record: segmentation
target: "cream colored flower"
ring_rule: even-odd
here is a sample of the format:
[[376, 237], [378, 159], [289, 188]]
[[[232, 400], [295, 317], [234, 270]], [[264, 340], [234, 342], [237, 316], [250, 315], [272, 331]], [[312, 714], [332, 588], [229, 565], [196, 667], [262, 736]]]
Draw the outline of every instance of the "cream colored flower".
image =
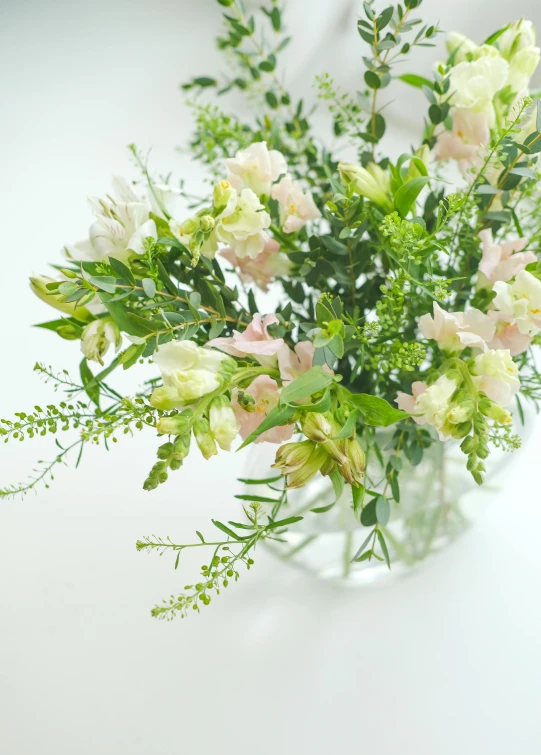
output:
[[103, 359], [112, 344], [117, 352], [122, 344], [122, 337], [119, 329], [115, 322], [109, 318], [102, 318], [91, 321], [84, 329], [81, 338], [81, 350], [87, 359], [97, 362], [103, 366]]
[[151, 398], [151, 403], [156, 407], [156, 401], [162, 402], [159, 408], [164, 408], [163, 402], [173, 403], [175, 407], [195, 400], [219, 388], [223, 383], [223, 362], [228, 358], [223, 354], [212, 349], [202, 348], [193, 342], [187, 341], [172, 341], [160, 346], [153, 356], [153, 360], [161, 370], [164, 387], [168, 391], [154, 392]]
[[430, 387], [424, 382], [416, 381], [412, 386], [412, 396], [401, 392], [397, 396], [396, 402], [399, 408], [410, 413], [417, 424], [428, 424], [434, 427], [441, 433], [444, 424], [445, 424], [450, 407], [452, 397], [457, 387], [456, 381], [442, 374]]
[[217, 239], [228, 244], [238, 258], [248, 257], [255, 258], [264, 250], [266, 244], [270, 238], [266, 230], [270, 225], [271, 219], [256, 195], [251, 189], [246, 188], [238, 195], [235, 207], [230, 211], [228, 206], [219, 218], [216, 227], [216, 235]]
[[521, 270], [511, 284], [501, 281], [494, 283], [493, 290], [497, 292], [493, 302], [494, 309], [505, 315], [508, 322], [516, 325], [521, 334], [532, 336], [538, 333], [541, 329], [541, 281], [526, 270]]
[[210, 430], [215, 440], [222, 450], [229, 451], [232, 443], [239, 433], [239, 426], [234, 412], [229, 402], [223, 397], [217, 397], [211, 404], [209, 412], [209, 418]]
[[495, 113], [493, 101], [496, 93], [506, 85], [510, 65], [501, 57], [484, 56], [476, 60], [469, 62], [464, 61], [453, 67], [450, 74], [450, 83], [451, 101], [454, 107], [467, 109], [477, 113], [485, 113], [488, 123], [491, 128], [495, 122]]
[[475, 358], [473, 370], [474, 380], [477, 388], [485, 393], [491, 400], [504, 407], [508, 405], [514, 396], [520, 389], [520, 381], [518, 375], [518, 367], [514, 362], [508, 349], [498, 349], [496, 350], [489, 350]]
[[280, 175], [287, 172], [287, 164], [283, 155], [278, 150], [268, 150], [266, 142], [255, 142], [244, 150], [238, 151], [234, 158], [226, 159], [225, 163], [229, 172], [227, 178], [233, 187], [238, 191], [248, 188], [259, 196], [269, 196], [272, 183], [278, 179]]
[[103, 199], [92, 197], [89, 202], [96, 219], [89, 229], [89, 238], [65, 247], [66, 256], [76, 260], [103, 261], [111, 257], [124, 261], [134, 253], [140, 255], [144, 253], [145, 238], [157, 238], [156, 224], [150, 217], [151, 205], [144, 199], [140, 199], [127, 182], [119, 177], [114, 177], [113, 185], [118, 198], [110, 197]]

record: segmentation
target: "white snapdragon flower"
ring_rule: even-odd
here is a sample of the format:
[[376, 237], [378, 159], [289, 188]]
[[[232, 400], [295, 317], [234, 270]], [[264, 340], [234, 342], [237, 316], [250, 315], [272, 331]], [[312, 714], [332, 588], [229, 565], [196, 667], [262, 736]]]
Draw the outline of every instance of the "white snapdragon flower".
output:
[[451, 399], [457, 388], [456, 381], [442, 374], [430, 387], [425, 382], [417, 381], [412, 384], [412, 395], [401, 392], [398, 393], [396, 401], [400, 409], [411, 414], [415, 422], [420, 425], [429, 424], [437, 429], [442, 439], [445, 439], [441, 432], [451, 407]]
[[161, 409], [174, 408], [193, 401], [219, 388], [223, 383], [226, 367], [225, 363], [229, 358], [224, 354], [212, 349], [205, 349], [200, 347], [192, 341], [172, 341], [160, 346], [153, 356], [153, 361], [159, 366], [163, 380], [163, 389], [158, 388], [152, 393], [151, 404]]
[[375, 163], [370, 163], [367, 168], [355, 164], [342, 162], [338, 164], [338, 169], [341, 179], [346, 186], [351, 186], [356, 193], [367, 198], [376, 204], [389, 211], [392, 207], [391, 184], [391, 179], [389, 171], [383, 170], [380, 166]]
[[451, 102], [455, 108], [464, 108], [477, 113], [484, 113], [491, 128], [495, 122], [494, 97], [498, 91], [504, 87], [508, 76], [509, 68], [508, 62], [499, 56], [483, 56], [470, 62], [464, 61], [451, 68], [450, 79]]
[[321, 214], [314, 201], [312, 195], [308, 192], [304, 192], [301, 185], [298, 181], [294, 181], [289, 175], [285, 175], [280, 182], [272, 187], [271, 194], [273, 199], [277, 200], [280, 206], [282, 229], [285, 233], [291, 233], [299, 230], [309, 221], [320, 217]]
[[216, 236], [218, 240], [227, 243], [239, 259], [245, 257], [255, 258], [262, 252], [270, 237], [266, 231], [271, 222], [270, 215], [265, 210], [255, 193], [249, 188], [245, 188], [236, 197], [235, 207], [231, 209], [231, 200], [218, 219], [216, 226]]
[[515, 395], [520, 389], [520, 381], [518, 375], [518, 367], [514, 362], [508, 349], [487, 350], [475, 358], [472, 370], [476, 387], [487, 395], [493, 401], [501, 406], [507, 406]]
[[460, 351], [467, 347], [485, 349], [487, 343], [494, 339], [495, 325], [492, 319], [475, 308], [471, 308], [464, 312], [450, 313], [442, 309], [436, 301], [433, 305], [433, 315], [425, 314], [419, 318], [419, 328], [422, 334], [427, 338], [436, 340], [445, 351]]
[[496, 293], [493, 303], [495, 310], [501, 312], [509, 323], [516, 325], [521, 334], [532, 336], [538, 333], [541, 329], [541, 281], [526, 270], [521, 270], [511, 284], [501, 281], [495, 282], [493, 288]]
[[228, 180], [237, 191], [247, 188], [252, 190], [258, 196], [269, 196], [272, 183], [278, 179], [280, 175], [287, 172], [287, 163], [282, 153], [276, 150], [268, 150], [266, 142], [258, 142], [253, 144], [246, 149], [238, 151], [234, 157], [225, 160], [228, 171]]
[[541, 51], [538, 47], [531, 46], [520, 50], [514, 54], [510, 61], [508, 75], [506, 84], [510, 86], [513, 92], [520, 94], [526, 94], [529, 86], [530, 80], [539, 63]]
[[150, 217], [151, 206], [147, 201], [138, 197], [128, 183], [119, 177], [114, 177], [113, 185], [117, 198], [110, 197], [106, 199], [90, 198], [89, 202], [96, 219], [90, 228], [88, 239], [66, 246], [65, 250], [68, 257], [75, 260], [102, 261], [112, 257], [124, 261], [133, 253], [140, 255], [144, 253], [144, 244], [146, 237], [157, 238], [156, 224]]
[[82, 332], [81, 341], [81, 351], [87, 359], [103, 365], [103, 359], [112, 344], [117, 352], [122, 344], [122, 338], [120, 330], [114, 321], [109, 318], [95, 319], [87, 325]]
[[510, 24], [507, 28], [498, 38], [495, 43], [504, 58], [511, 60], [518, 52], [535, 46], [536, 38], [535, 29], [531, 21], [525, 19], [521, 19]]
[[210, 406], [209, 417], [210, 430], [213, 437], [222, 450], [230, 451], [232, 443], [239, 433], [239, 425], [234, 412], [229, 401], [223, 397], [215, 398]]

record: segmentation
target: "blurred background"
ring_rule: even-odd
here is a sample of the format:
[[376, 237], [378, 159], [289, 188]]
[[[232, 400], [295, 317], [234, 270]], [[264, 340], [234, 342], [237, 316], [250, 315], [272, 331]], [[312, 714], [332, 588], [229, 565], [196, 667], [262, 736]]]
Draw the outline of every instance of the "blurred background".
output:
[[[520, 453], [482, 523], [421, 572], [385, 588], [346, 590], [313, 581], [259, 552], [254, 569], [199, 616], [165, 625], [149, 618], [152, 605], [195, 578], [202, 558], [185, 556], [176, 572], [171, 558], [135, 553], [135, 539], [152, 533], [190, 542], [196, 529], [208, 532], [210, 515], [238, 515], [234, 499], [245, 458], [224, 454], [207, 464], [197, 454], [159, 490], [145, 494], [141, 486], [157, 442], [152, 431], [121, 442], [108, 453], [102, 447], [87, 450], [80, 469], [61, 468], [51, 489], [0, 506], [0, 752], [9, 755], [130, 755], [165, 752], [212, 753], [345, 753], [351, 750], [422, 755], [537, 755], [541, 738], [540, 644], [541, 526], [537, 470], [541, 435], [538, 426], [529, 444]], [[78, 347], [30, 326], [49, 318], [46, 307], [30, 294], [26, 277], [57, 261], [62, 245], [84, 237], [91, 220], [85, 197], [107, 193], [112, 172], [137, 177], [125, 148], [129, 142], [152, 151], [152, 166], [198, 185], [200, 173], [177, 148], [185, 143], [192, 127], [178, 85], [193, 75], [211, 74], [225, 66], [212, 41], [220, 26], [220, 6], [213, 0], [93, 0], [0, 0], [0, 120], [2, 239], [0, 418], [57, 399], [31, 370], [36, 360], [77, 374]], [[362, 45], [355, 26], [362, 4], [352, 0], [289, 0], [286, 19], [295, 39], [287, 54], [291, 90], [311, 100], [313, 76], [326, 70], [344, 87], [360, 87]], [[480, 40], [508, 21], [524, 16], [541, 24], [541, 6], [529, 0], [456, 0], [452, 3], [424, 0], [423, 18]], [[391, 151], [406, 149], [414, 140], [425, 100], [413, 89], [396, 85], [389, 110]], [[38, 440], [1, 447], [0, 485], [25, 480], [37, 460], [54, 457], [52, 442]], [[429, 49], [411, 59], [407, 72], [428, 73], [441, 51]]]

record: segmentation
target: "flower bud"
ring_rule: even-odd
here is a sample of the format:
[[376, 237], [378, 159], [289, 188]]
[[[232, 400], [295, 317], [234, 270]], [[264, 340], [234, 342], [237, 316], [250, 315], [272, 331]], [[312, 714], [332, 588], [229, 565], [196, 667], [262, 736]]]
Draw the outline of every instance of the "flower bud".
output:
[[200, 227], [202, 231], [207, 232], [211, 231], [215, 225], [215, 221], [212, 216], [207, 214], [200, 217], [199, 220]]
[[339, 465], [338, 470], [348, 483], [357, 486], [361, 484], [363, 479], [366, 461], [364, 452], [357, 440], [346, 440], [346, 449], [348, 460], [345, 464]]
[[237, 437], [239, 430], [239, 426], [234, 412], [229, 401], [223, 396], [219, 396], [212, 401], [209, 412], [209, 418], [210, 430], [214, 438], [220, 447], [224, 450], [229, 451], [233, 440]]
[[488, 398], [482, 398], [479, 403], [479, 409], [482, 414], [500, 424], [504, 425], [512, 423], [512, 416], [508, 410]]
[[210, 430], [210, 426], [209, 422], [206, 418], [202, 418], [194, 423], [193, 431], [198, 446], [204, 458], [208, 460], [212, 456], [218, 453], [215, 440]]
[[288, 488], [294, 488], [303, 487], [323, 466], [327, 461], [328, 457], [323, 448], [312, 441], [308, 440], [297, 443], [290, 443], [283, 446], [277, 451], [275, 464], [272, 467], [279, 469], [282, 474], [286, 477], [286, 483]]
[[183, 413], [182, 414], [178, 414], [162, 417], [158, 420], [157, 427], [158, 432], [161, 434], [180, 436], [186, 433], [190, 427], [191, 417]]
[[[422, 146], [415, 151], [414, 156], [422, 161], [426, 168], [428, 168], [430, 160], [430, 150], [427, 144], [423, 144]], [[419, 177], [423, 175], [416, 164], [412, 161], [409, 166], [407, 176], [407, 180], [410, 180], [414, 178]]]
[[84, 307], [76, 306], [77, 302], [66, 302], [65, 297], [57, 293], [47, 289], [47, 284], [57, 283], [53, 279], [45, 276], [34, 276], [30, 278], [30, 285], [31, 289], [35, 295], [50, 306], [82, 322], [90, 322], [93, 318], [92, 314]]
[[91, 321], [84, 329], [81, 338], [81, 350], [88, 360], [99, 362], [103, 366], [103, 358], [106, 354], [112, 344], [117, 352], [122, 343], [122, 338], [120, 330], [114, 321], [109, 318], [102, 318]]
[[332, 426], [328, 418], [323, 414], [315, 412], [308, 412], [305, 417], [302, 423], [302, 430], [304, 435], [309, 439], [318, 442], [324, 442], [334, 435]]
[[364, 168], [355, 164], [347, 163], [339, 163], [338, 169], [342, 182], [356, 193], [365, 197], [386, 210], [391, 210], [392, 206], [392, 202], [390, 186], [390, 174], [375, 163], [371, 163], [368, 168]]
[[474, 410], [474, 404], [472, 398], [468, 398], [456, 403], [452, 404], [446, 416], [447, 421], [452, 424], [458, 424], [463, 423], [470, 419]]
[[254, 397], [248, 393], [244, 391], [239, 389], [237, 395], [237, 402], [242, 409], [247, 412], [251, 413], [256, 411], [256, 403]]
[[225, 209], [234, 190], [228, 180], [224, 180], [214, 185], [213, 200], [215, 209], [219, 211]]
[[162, 411], [169, 411], [176, 408], [180, 408], [183, 404], [183, 401], [180, 397], [177, 389], [170, 386], [164, 386], [155, 388], [149, 400], [150, 404], [155, 408]]

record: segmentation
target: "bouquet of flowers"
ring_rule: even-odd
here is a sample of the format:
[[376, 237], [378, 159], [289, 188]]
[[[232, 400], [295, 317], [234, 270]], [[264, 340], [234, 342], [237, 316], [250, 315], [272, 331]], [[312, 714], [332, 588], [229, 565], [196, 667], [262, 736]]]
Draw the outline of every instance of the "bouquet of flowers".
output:
[[[540, 56], [531, 22], [522, 20], [506, 25], [479, 44], [455, 32], [446, 39], [447, 54], [429, 79], [403, 70], [411, 49], [431, 46], [440, 29], [415, 17], [422, 0], [410, 0], [379, 10], [368, 0], [358, 26], [365, 70], [360, 92], [342, 92], [327, 73], [316, 78], [315, 91], [330, 113], [333, 145], [325, 147], [313, 133], [310, 108], [290, 96], [278, 72], [278, 58], [286, 46], [280, 0], [267, 0], [255, 16], [246, 13], [242, 0], [220, 0], [225, 28], [217, 43], [228, 59], [227, 75], [197, 77], [184, 85], [196, 119], [190, 150], [210, 178], [208, 194], [201, 198], [187, 192], [182, 181], [153, 175], [146, 158], [133, 144], [130, 148], [141, 177], [132, 183], [115, 176], [112, 194], [89, 200], [94, 219], [86, 239], [66, 246], [52, 277], [31, 277], [32, 291], [57, 312], [56, 318], [39, 325], [82, 350], [79, 379], [39, 363], [35, 369], [67, 394], [64, 401], [1, 420], [0, 433], [6, 442], [69, 430], [75, 437], [29, 482], [1, 490], [2, 497], [23, 494], [50, 480], [55, 466], [70, 456], [79, 463], [85, 444], [110, 441], [148, 427], [157, 434], [157, 455], [143, 484], [150, 492], [179, 470], [195, 445], [209, 462], [215, 454], [257, 443], [276, 444], [275, 477], [253, 481], [278, 491], [272, 498], [246, 495], [243, 522], [212, 521], [220, 536], [183, 545], [153, 537], [139, 541], [138, 550], [173, 551], [177, 564], [183, 548], [206, 545], [212, 550], [198, 582], [152, 609], [153, 616], [168, 618], [197, 610], [251, 564], [258, 542], [277, 538], [303, 518], [288, 509], [288, 492], [321, 475], [330, 478], [337, 499], [349, 493], [350, 508], [367, 537], [353, 560], [390, 559], [385, 530], [392, 506], [399, 506], [401, 469], [417, 465], [430, 445], [456, 441], [474, 481], [481, 485], [491, 444], [510, 451], [521, 444], [512, 426], [511, 406], [520, 419], [524, 401], [540, 401], [541, 381], [531, 348], [541, 340], [541, 214], [537, 157], [541, 149], [541, 108], [528, 87]], [[383, 154], [387, 91], [391, 84], [422, 89], [428, 104], [418, 148], [393, 160]], [[115, 372], [155, 364], [155, 375], [132, 397], [120, 395], [112, 384]], [[218, 108], [218, 98], [233, 90], [246, 94], [256, 116], [246, 122]], [[258, 290], [276, 302], [272, 312], [260, 307]], [[377, 428], [390, 427], [390, 442], [381, 447]], [[374, 480], [372, 458], [385, 470], [383, 480]], [[351, 162], [338, 161], [334, 154], [349, 148]]]

